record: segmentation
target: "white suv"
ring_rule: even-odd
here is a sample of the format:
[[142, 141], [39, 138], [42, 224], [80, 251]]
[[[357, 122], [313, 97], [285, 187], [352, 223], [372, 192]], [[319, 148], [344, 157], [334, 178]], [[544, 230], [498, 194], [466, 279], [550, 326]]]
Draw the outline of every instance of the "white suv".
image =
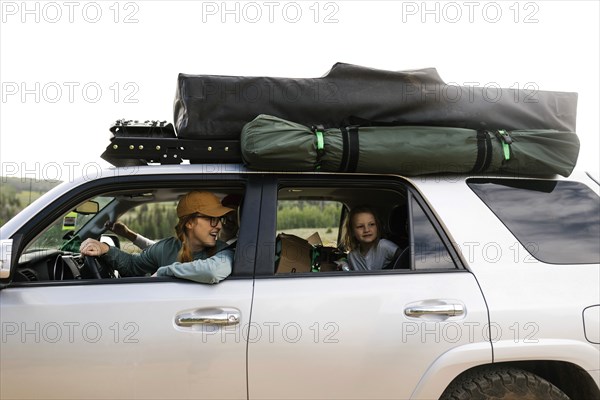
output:
[[[237, 164], [199, 164], [106, 169], [100, 177], [66, 182], [45, 195], [1, 228], [0, 301], [1, 311], [0, 398], [109, 399], [437, 399], [596, 399], [600, 397], [600, 204], [598, 183], [585, 174], [574, 173], [570, 178], [535, 179], [506, 176], [439, 176], [408, 178], [392, 175], [320, 173], [282, 173], [249, 171]], [[81, 273], [84, 262], [77, 252], [83, 238], [102, 238], [117, 246], [126, 247], [105, 233], [104, 222], [129, 215], [142, 216], [157, 207], [167, 216], [179, 196], [193, 189], [243, 196], [233, 274], [219, 284], [207, 285], [171, 278], [94, 278]], [[329, 270], [322, 255], [345, 252], [340, 241], [348, 208], [367, 202], [377, 210], [389, 239], [410, 250], [390, 269], [362, 272]], [[282, 254], [278, 233], [287, 232], [305, 239], [313, 229], [319, 232], [323, 244], [314, 246], [308, 264], [301, 254]], [[311, 207], [334, 212], [327, 226], [309, 221], [302, 211]], [[284, 256], [306, 269], [279, 270], [278, 263]], [[306, 235], [285, 225], [290, 215], [305, 224]], [[200, 316], [202, 322], [190, 322], [189, 317]]]

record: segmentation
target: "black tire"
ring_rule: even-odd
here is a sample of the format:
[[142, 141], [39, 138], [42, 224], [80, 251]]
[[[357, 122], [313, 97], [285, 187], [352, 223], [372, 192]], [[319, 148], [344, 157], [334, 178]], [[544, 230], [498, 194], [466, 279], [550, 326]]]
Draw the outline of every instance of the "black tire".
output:
[[532, 373], [515, 368], [497, 367], [490, 367], [469, 372], [453, 381], [443, 393], [439, 400], [571, 400], [562, 391], [547, 381]]

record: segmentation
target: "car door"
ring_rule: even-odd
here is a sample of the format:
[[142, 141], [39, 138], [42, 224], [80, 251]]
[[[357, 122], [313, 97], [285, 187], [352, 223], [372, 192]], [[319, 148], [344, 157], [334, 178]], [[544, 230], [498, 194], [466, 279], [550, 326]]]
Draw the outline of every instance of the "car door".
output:
[[[252, 210], [259, 207], [261, 188], [244, 178], [228, 177], [230, 181], [246, 186], [245, 197], [238, 246], [243, 252], [237, 252], [232, 276], [214, 286], [170, 278], [133, 278], [13, 283], [0, 291], [2, 336], [0, 359], [0, 389], [2, 398], [111, 399], [241, 399], [247, 397], [246, 367], [246, 344], [240, 335], [241, 327], [248, 324], [250, 316], [257, 216]], [[145, 177], [145, 184], [151, 187], [162, 184], [210, 187], [226, 178], [219, 176], [174, 176], [156, 178], [156, 183]], [[68, 194], [72, 198], [83, 196], [87, 193], [138, 185], [138, 180], [124, 181], [111, 180], [101, 183], [93, 182]], [[58, 211], [73, 207], [68, 199], [53, 205]], [[211, 319], [208, 324], [198, 324], [190, 319], [200, 317]], [[235, 333], [223, 332], [224, 322]], [[26, 235], [27, 226], [18, 234]]]
[[487, 310], [482, 294], [474, 277], [464, 266], [434, 216], [416, 190], [401, 180], [371, 176], [338, 177], [314, 175], [307, 179], [301, 176], [288, 176], [281, 180], [274, 180], [263, 190], [263, 210], [263, 215], [276, 215], [277, 198], [309, 186], [314, 194], [322, 187], [324, 194], [321, 198], [335, 199], [336, 195], [351, 197], [341, 194], [355, 187], [358, 202], [380, 201], [383, 210], [391, 200], [395, 189], [401, 191], [409, 215], [410, 247], [410, 269], [366, 272], [318, 272], [273, 274], [277, 244], [273, 242], [277, 223], [276, 218], [262, 218], [259, 240], [265, 250], [258, 255], [251, 328], [248, 335], [249, 399], [256, 399], [348, 399], [437, 398], [457, 373], [477, 364], [491, 362], [492, 357], [487, 324]]

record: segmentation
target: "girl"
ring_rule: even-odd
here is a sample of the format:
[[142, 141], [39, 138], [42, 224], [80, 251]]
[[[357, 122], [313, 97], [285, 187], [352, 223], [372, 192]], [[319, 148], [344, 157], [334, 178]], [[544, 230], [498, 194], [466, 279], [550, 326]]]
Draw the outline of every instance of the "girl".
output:
[[381, 238], [381, 225], [374, 210], [368, 206], [358, 206], [351, 210], [346, 221], [344, 244], [350, 251], [348, 258], [349, 269], [361, 271], [366, 270], [377, 270], [381, 269], [387, 265], [394, 259], [398, 246], [391, 241]]

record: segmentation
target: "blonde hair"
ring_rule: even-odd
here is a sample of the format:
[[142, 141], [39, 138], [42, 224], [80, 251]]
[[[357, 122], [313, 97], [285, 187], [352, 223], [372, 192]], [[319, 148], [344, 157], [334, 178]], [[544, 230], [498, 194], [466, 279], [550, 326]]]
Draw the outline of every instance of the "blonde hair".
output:
[[344, 235], [342, 239], [342, 242], [346, 249], [346, 250], [351, 251], [359, 248], [360, 244], [357, 238], [355, 237], [353, 229], [353, 223], [354, 217], [358, 214], [364, 213], [371, 214], [374, 218], [376, 223], [377, 229], [377, 236], [376, 241], [377, 243], [382, 236], [382, 227], [379, 219], [374, 209], [370, 206], [365, 205], [361, 205], [353, 208], [349, 213], [345, 221], [344, 226]]

